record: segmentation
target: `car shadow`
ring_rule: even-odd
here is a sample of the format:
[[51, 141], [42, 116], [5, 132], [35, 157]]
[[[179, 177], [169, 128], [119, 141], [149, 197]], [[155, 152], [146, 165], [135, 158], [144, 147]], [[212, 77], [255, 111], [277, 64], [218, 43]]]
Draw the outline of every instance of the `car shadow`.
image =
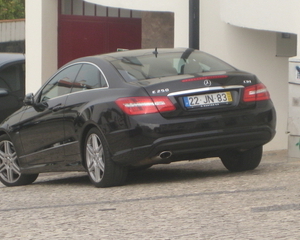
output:
[[169, 182], [167, 183], [183, 181], [188, 181], [201, 178], [206, 179], [204, 178], [217, 177], [222, 177], [231, 174], [223, 167], [216, 168], [214, 167], [208, 168], [200, 163], [196, 164], [191, 164], [187, 163], [186, 165], [182, 166], [172, 166], [172, 164], [163, 166], [158, 165], [153, 167], [149, 169], [137, 171], [130, 171], [128, 175], [126, 183], [127, 185], [142, 184], [164, 183]]
[[[232, 173], [227, 170], [222, 164], [219, 160], [211, 160], [209, 161], [197, 161], [171, 164], [163, 165], [156, 165], [148, 169], [144, 170], [133, 170], [129, 171], [127, 179], [125, 185], [155, 184], [168, 183], [184, 181], [189, 181], [200, 178], [204, 179], [231, 176], [243, 175], [248, 174], [244, 172], [236, 173]], [[49, 174], [42, 174], [37, 180], [34, 184], [41, 185], [62, 185], [85, 186], [92, 186], [88, 177], [86, 173], [72, 173], [58, 174], [53, 173]], [[248, 173], [253, 174], [253, 171], [249, 171]], [[258, 170], [255, 170], [256, 174], [258, 174]]]
[[47, 174], [41, 174], [36, 181], [36, 182], [33, 183], [36, 185], [74, 185], [78, 186], [91, 185], [90, 181], [88, 177], [87, 173], [71, 173], [63, 175], [58, 173], [51, 173], [51, 177], [47, 176], [49, 174], [45, 173]]

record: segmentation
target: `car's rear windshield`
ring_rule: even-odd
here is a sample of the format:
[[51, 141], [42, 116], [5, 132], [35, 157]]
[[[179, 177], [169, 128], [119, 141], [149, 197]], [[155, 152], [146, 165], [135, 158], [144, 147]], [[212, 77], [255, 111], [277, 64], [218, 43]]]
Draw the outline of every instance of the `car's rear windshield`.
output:
[[113, 60], [111, 62], [127, 82], [137, 81], [154, 78], [159, 78], [178, 75], [191, 74], [200, 74], [204, 72], [229, 71], [235, 70], [233, 67], [217, 58], [203, 52], [198, 51], [194, 51], [186, 55], [185, 52], [173, 52], [169, 53], [153, 54], [137, 56], [127, 56], [120, 59]]

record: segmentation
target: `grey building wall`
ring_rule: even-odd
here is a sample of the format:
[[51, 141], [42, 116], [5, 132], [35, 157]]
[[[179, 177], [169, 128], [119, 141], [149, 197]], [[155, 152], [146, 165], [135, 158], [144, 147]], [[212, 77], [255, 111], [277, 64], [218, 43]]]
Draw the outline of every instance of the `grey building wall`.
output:
[[157, 47], [162, 48], [174, 48], [174, 13], [168, 12], [142, 12], [142, 48], [153, 48]]

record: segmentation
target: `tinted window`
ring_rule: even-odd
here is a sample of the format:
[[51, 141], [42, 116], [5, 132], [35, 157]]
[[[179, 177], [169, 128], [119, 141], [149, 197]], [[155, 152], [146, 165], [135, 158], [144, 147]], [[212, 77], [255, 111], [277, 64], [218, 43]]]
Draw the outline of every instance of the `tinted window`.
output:
[[22, 64], [17, 64], [9, 66], [5, 68], [0, 71], [0, 88], [5, 88], [11, 91], [17, 91], [21, 90], [24, 82], [24, 63], [20, 63]]
[[93, 65], [89, 64], [83, 64], [83, 65], [79, 72], [78, 76], [77, 76], [72, 89], [72, 92], [81, 91], [89, 89], [101, 88], [102, 87], [107, 87], [107, 84], [105, 79], [103, 75], [98, 68]]
[[71, 92], [72, 85], [77, 75], [80, 68], [81, 68], [82, 64], [77, 64], [66, 68], [61, 71], [52, 78], [47, 84], [42, 91], [40, 98], [40, 101], [46, 101], [49, 99], [63, 95], [67, 94]]
[[124, 57], [120, 59], [111, 61], [111, 62], [116, 68], [119, 72], [124, 78], [127, 82], [170, 76], [185, 74], [198, 74], [204, 72], [226, 71], [235, 70], [235, 69], [226, 63], [208, 54], [198, 51], [194, 51], [188, 53], [182, 52], [168, 53], [154, 54], [148, 55], [134, 56], [130, 56]]

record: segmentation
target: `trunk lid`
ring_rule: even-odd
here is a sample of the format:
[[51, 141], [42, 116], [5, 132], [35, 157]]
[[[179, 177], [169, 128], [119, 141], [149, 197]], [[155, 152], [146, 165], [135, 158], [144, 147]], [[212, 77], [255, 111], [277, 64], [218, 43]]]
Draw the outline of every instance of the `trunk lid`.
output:
[[201, 114], [205, 112], [224, 111], [233, 111], [239, 109], [249, 109], [255, 107], [255, 101], [244, 102], [243, 98], [245, 88], [256, 85], [261, 82], [254, 75], [244, 72], [238, 71], [233, 72], [210, 72], [206, 74], [196, 75], [181, 75], [149, 79], [144, 80], [134, 83], [132, 83], [144, 88], [147, 93], [152, 97], [165, 96], [169, 98], [176, 108], [174, 111], [161, 113], [164, 117], [187, 116]]

